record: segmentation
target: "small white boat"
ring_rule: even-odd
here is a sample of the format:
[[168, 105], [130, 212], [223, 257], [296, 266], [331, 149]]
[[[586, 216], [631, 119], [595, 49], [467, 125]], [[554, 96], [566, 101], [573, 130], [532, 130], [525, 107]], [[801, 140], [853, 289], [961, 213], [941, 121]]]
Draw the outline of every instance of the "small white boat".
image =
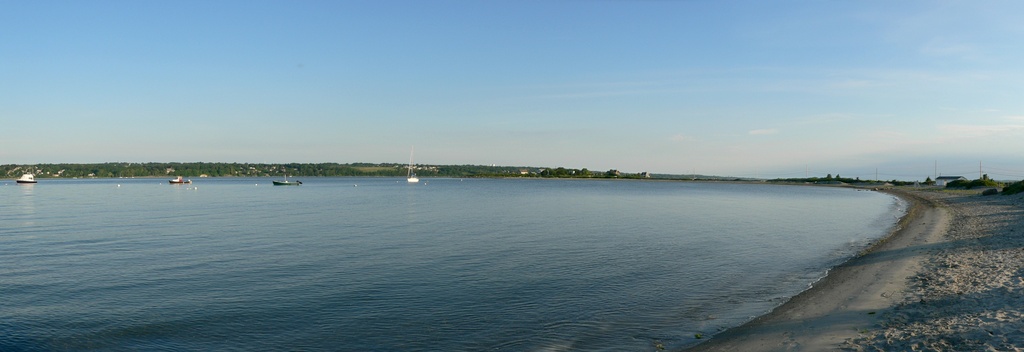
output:
[[24, 184], [33, 184], [38, 182], [34, 179], [34, 174], [23, 174], [20, 178], [16, 180], [17, 183]]
[[187, 180], [182, 177], [183, 176], [179, 176], [175, 179], [169, 180], [169, 183], [172, 184], [190, 184], [193, 182], [189, 179]]
[[417, 183], [419, 182], [419, 178], [418, 178], [413, 170], [414, 169], [413, 158], [413, 149], [411, 149], [410, 156], [410, 161], [407, 174], [407, 182], [410, 183]]

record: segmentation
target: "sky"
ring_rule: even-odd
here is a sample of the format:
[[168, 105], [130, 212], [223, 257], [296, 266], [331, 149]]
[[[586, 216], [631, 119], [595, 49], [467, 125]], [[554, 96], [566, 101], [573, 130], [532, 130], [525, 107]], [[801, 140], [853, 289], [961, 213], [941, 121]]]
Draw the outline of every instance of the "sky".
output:
[[1024, 180], [1024, 20], [1024, 1], [766, 1], [572, 0], [460, 1], [444, 0], [300, 1], [34, 1], [0, 0], [0, 164], [141, 162], [404, 163], [414, 148], [416, 163], [586, 168], [590, 170], [778, 178], [835, 175], [868, 179], [920, 180], [942, 175]]

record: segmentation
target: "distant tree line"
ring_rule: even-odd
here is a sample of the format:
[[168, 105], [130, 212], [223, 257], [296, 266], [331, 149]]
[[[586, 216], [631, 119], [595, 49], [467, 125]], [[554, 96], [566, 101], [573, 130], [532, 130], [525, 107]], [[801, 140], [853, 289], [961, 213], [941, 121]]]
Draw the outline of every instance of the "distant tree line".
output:
[[[1024, 181], [1020, 181], [1006, 185], [992, 179], [986, 174], [979, 179], [971, 180], [957, 180], [949, 182], [945, 185], [945, 189], [963, 189], [988, 188], [982, 195], [1000, 194], [1009, 195], [1013, 194], [1024, 193]], [[803, 183], [826, 184], [872, 184], [885, 183], [895, 185], [911, 185], [916, 184], [916, 181], [906, 181], [892, 180], [888, 181], [878, 180], [867, 180], [844, 178], [838, 175], [834, 177], [830, 174], [823, 178], [818, 177], [780, 179], [770, 180], [767, 182]], [[924, 185], [935, 185], [935, 181], [927, 176]], [[1001, 193], [998, 188], [1002, 188]]]
[[[110, 162], [77, 164], [73, 163], [19, 165], [15, 164], [0, 165], [0, 178], [16, 178], [25, 173], [32, 173], [38, 178], [90, 178], [173, 177], [177, 176], [190, 177], [277, 177], [281, 176], [332, 177], [350, 176], [367, 177], [398, 177], [407, 175], [408, 164], [398, 163], [236, 163], [212, 162]], [[422, 177], [451, 177], [460, 178], [483, 177], [564, 178], [660, 179], [665, 180], [722, 181], [754, 181], [756, 179], [699, 175], [683, 175], [639, 173], [628, 173], [613, 169], [605, 171], [593, 171], [586, 168], [579, 169], [560, 167], [548, 168], [542, 167], [479, 165], [415, 165], [415, 173]], [[862, 180], [858, 178], [846, 178], [830, 174], [825, 177], [796, 178], [768, 180], [757, 180], [766, 182], [833, 183], [888, 183], [896, 185], [914, 184], [913, 181]], [[935, 183], [928, 178], [926, 184]]]
[[[16, 178], [25, 173], [35, 174], [37, 178], [92, 178], [171, 177], [175, 176], [192, 177], [206, 176], [211, 177], [247, 177], [294, 176], [321, 176], [326, 177], [341, 176], [382, 177], [406, 176], [408, 165], [395, 163], [239, 163], [203, 162], [133, 163], [127, 162], [76, 164], [70, 163], [21, 165], [9, 164], [0, 166], [0, 174], [8, 178]], [[504, 166], [464, 165], [415, 165], [415, 173], [422, 177], [531, 177], [554, 178], [644, 178], [643, 174], [623, 174], [616, 170], [611, 170], [604, 172], [593, 172], [587, 169], [551, 168]]]
[[[256, 177], [279, 176], [403, 176], [407, 174], [407, 164], [387, 163], [374, 164], [370, 163], [233, 163], [207, 162], [137, 163], [117, 162], [119, 163], [64, 164], [0, 165], [0, 174], [9, 177], [17, 177], [25, 173], [33, 173], [39, 178], [81, 178], [156, 177], [173, 176], [196, 177], [203, 175], [211, 177]], [[417, 165], [414, 170], [418, 175], [440, 177], [467, 177], [478, 174], [519, 174], [520, 167], [508, 167], [461, 165], [430, 166], [426, 165]]]
[[[916, 183], [916, 181], [887, 180], [861, 180], [859, 177], [855, 178], [844, 178], [838, 174], [834, 176], [828, 173], [826, 177], [789, 178], [785, 179], [777, 179], [767, 181], [769, 182], [802, 183], [825, 184], [881, 184], [904, 185], [912, 185]], [[925, 183], [932, 182], [929, 177], [929, 180]]]

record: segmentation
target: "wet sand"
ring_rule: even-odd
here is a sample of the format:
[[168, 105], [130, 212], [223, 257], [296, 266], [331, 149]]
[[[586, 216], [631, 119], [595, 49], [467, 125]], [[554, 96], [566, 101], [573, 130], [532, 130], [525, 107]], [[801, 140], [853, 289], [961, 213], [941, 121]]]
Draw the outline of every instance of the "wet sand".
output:
[[1024, 351], [1024, 219], [1024, 199], [1020, 196], [980, 196], [978, 192], [953, 193], [940, 191], [894, 190], [893, 193], [910, 202], [911, 206], [894, 233], [859, 256], [836, 268], [809, 289], [767, 314], [739, 327], [727, 330], [690, 349], [694, 351], [820, 351], [977, 350]]

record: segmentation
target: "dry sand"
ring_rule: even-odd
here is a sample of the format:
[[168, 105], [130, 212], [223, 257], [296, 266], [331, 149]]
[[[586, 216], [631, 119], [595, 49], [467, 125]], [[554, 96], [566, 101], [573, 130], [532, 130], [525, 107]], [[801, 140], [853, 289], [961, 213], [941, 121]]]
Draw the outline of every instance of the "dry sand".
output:
[[827, 277], [773, 311], [742, 326], [728, 330], [691, 349], [695, 351], [902, 351], [925, 350], [958, 351], [1024, 351], [1024, 215], [1024, 199], [1020, 196], [980, 196], [978, 192], [951, 193], [939, 191], [892, 191], [913, 204], [907, 215], [901, 220], [897, 232], [862, 255], [832, 270]]

